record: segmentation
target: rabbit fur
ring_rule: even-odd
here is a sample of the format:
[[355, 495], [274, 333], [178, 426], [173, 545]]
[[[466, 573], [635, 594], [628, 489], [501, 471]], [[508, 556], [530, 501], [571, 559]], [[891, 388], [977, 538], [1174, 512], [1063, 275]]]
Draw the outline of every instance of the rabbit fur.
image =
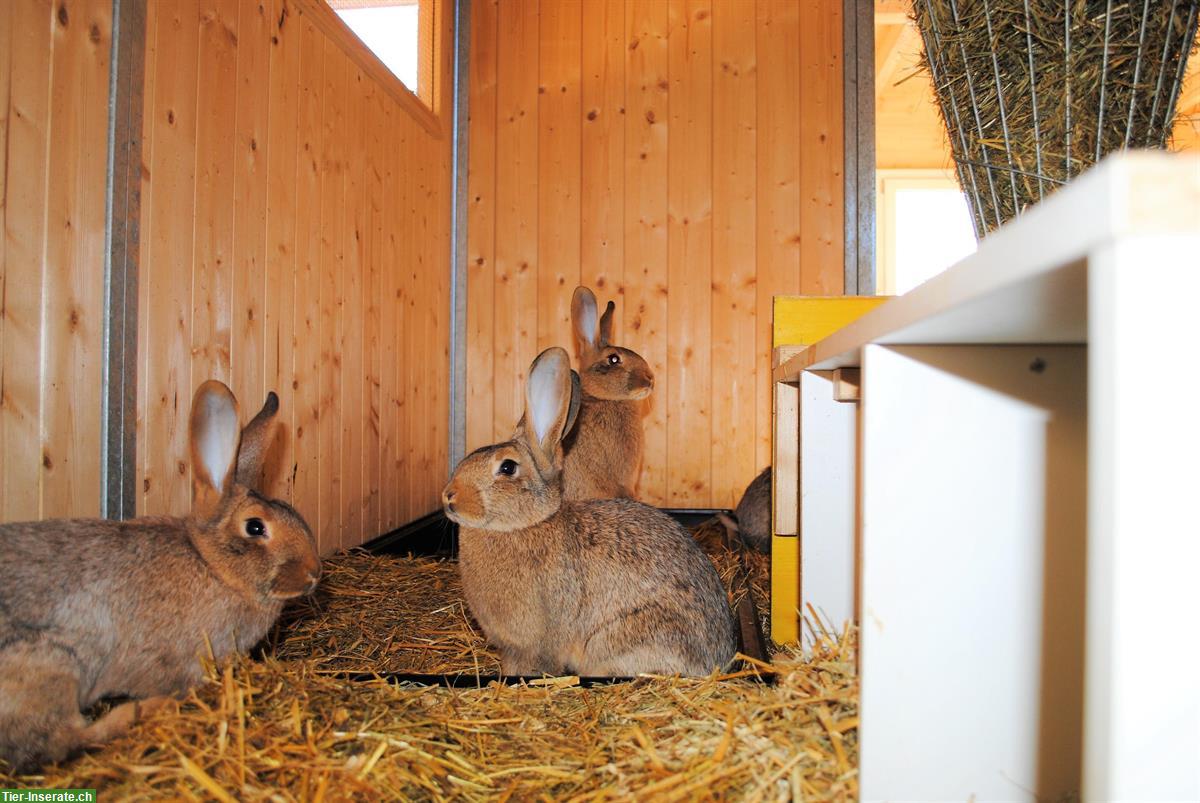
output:
[[574, 500], [564, 498], [562, 440], [570, 422], [573, 398], [568, 355], [560, 348], [550, 348], [536, 358], [526, 382], [526, 413], [512, 440], [476, 450], [462, 460], [442, 495], [447, 516], [459, 524], [459, 560], [465, 597], [474, 616], [500, 654], [505, 675], [578, 673], [587, 676], [631, 676], [640, 673], [705, 675], [730, 663], [736, 650], [733, 619], [724, 588], [710, 561], [680, 525], [658, 510], [630, 499]]
[[[269, 499], [255, 491], [279, 402], [272, 392], [257, 417], [240, 432], [236, 399], [223, 383], [208, 380], [194, 394], [190, 423], [193, 487], [193, 509], [185, 518], [146, 517], [125, 521], [92, 519], [54, 520], [0, 525], [0, 712], [0, 758], [17, 770], [26, 770], [109, 740], [170, 695], [179, 695], [202, 678], [201, 656], [223, 657], [235, 651], [245, 652], [265, 635], [287, 599], [313, 591], [321, 571], [313, 536], [303, 518], [285, 502]], [[134, 697], [91, 723], [80, 713], [103, 698]]]
[[772, 470], [769, 465], [747, 486], [732, 518], [725, 514], [717, 514], [731, 535], [735, 535], [746, 544], [761, 552], [767, 553], [771, 552], [771, 520]]
[[615, 304], [609, 300], [603, 315], [597, 318], [597, 300], [589, 288], [579, 286], [574, 292], [572, 300], [572, 321], [579, 359], [582, 396], [578, 422], [565, 439], [564, 491], [568, 499], [634, 497], [644, 446], [642, 415], [643, 400], [653, 391], [654, 377], [647, 361], [631, 350], [611, 344]]

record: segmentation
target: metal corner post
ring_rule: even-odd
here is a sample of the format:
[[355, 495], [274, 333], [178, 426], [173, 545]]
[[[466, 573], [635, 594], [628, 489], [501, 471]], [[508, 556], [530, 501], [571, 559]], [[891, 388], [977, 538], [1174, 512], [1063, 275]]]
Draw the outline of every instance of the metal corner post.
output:
[[844, 273], [845, 295], [874, 295], [876, 291], [875, 270], [875, 234], [876, 196], [875, 177], [874, 6], [871, 0], [843, 0], [844, 138], [845, 250]]
[[451, 226], [450, 386], [449, 390], [450, 408], [449, 444], [447, 472], [451, 472], [464, 455], [466, 424], [466, 312], [467, 308], [466, 275], [467, 216], [468, 104], [467, 82], [469, 59], [470, 24], [470, 0], [454, 0], [454, 41], [452, 179], [453, 200]]
[[113, 20], [109, 96], [104, 275], [105, 300], [102, 369], [101, 515], [114, 519], [130, 518], [136, 514], [136, 435], [138, 278], [140, 199], [146, 0], [113, 0]]

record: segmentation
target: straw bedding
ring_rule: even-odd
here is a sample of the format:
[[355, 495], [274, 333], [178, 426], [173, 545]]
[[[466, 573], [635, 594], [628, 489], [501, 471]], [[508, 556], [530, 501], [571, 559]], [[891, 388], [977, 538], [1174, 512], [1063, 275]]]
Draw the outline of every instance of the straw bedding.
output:
[[[852, 633], [824, 640], [807, 661], [789, 650], [775, 654], [771, 665], [750, 663], [726, 676], [701, 679], [652, 678], [582, 689], [575, 678], [553, 679], [520, 687], [446, 688], [345, 679], [346, 670], [494, 673], [498, 662], [460, 603], [456, 566], [452, 562], [351, 553], [329, 560], [322, 590], [309, 605], [289, 611], [259, 659], [240, 657], [210, 669], [208, 682], [108, 746], [38, 776], [0, 776], [0, 786], [98, 788], [104, 799], [200, 798], [259, 800], [427, 799], [431, 800], [778, 799], [848, 800], [857, 797], [857, 690]], [[733, 574], [735, 553], [702, 529], [699, 534], [724, 576]], [[765, 560], [758, 560], [749, 571], [758, 602], [765, 601]], [[757, 680], [774, 674], [774, 686]]]

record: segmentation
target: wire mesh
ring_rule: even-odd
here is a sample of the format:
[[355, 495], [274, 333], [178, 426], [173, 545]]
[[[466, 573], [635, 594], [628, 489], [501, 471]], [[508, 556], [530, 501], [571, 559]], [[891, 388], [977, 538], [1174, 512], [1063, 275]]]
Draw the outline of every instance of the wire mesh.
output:
[[913, 15], [925, 45], [924, 64], [932, 81], [978, 239], [1026, 209], [1112, 151], [1133, 147], [1166, 148], [1189, 54], [1196, 42], [1200, 0], [914, 0]]

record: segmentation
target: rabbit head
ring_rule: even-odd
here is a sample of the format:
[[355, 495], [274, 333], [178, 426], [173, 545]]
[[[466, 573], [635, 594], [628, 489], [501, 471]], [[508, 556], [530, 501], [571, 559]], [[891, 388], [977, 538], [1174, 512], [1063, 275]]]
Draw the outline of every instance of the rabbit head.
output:
[[543, 351], [532, 363], [525, 389], [526, 410], [510, 441], [480, 448], [463, 458], [442, 494], [443, 505], [449, 519], [468, 527], [497, 531], [515, 531], [547, 519], [560, 508], [562, 500], [562, 440], [573, 426], [580, 404], [580, 379], [570, 368], [568, 355], [562, 348], [554, 347]]
[[654, 376], [647, 362], [637, 352], [611, 344], [615, 303], [608, 301], [604, 314], [597, 318], [597, 300], [590, 289], [581, 286], [574, 291], [571, 308], [573, 328], [577, 342], [582, 390], [590, 398], [609, 400], [634, 400], [646, 398], [653, 389]]
[[258, 489], [278, 410], [278, 396], [269, 393], [263, 408], [243, 430], [239, 428], [238, 402], [227, 386], [216, 380], [206, 381], [196, 390], [191, 411], [189, 430], [193, 475], [193, 501], [188, 534], [211, 570], [228, 585], [257, 600], [283, 600], [312, 592], [320, 576], [320, 562], [313, 537], [307, 523], [289, 504], [265, 497]]

